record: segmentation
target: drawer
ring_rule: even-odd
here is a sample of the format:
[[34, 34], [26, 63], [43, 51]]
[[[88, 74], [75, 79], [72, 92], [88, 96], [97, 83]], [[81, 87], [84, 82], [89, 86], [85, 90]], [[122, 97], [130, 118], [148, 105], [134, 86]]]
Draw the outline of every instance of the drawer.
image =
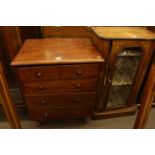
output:
[[84, 92], [95, 91], [97, 86], [97, 79], [93, 78], [95, 79], [91, 79], [73, 80], [55, 80], [39, 82], [25, 82], [23, 86], [25, 93], [27, 94], [50, 93], [65, 93], [80, 92]]
[[52, 95], [54, 94], [46, 95], [28, 95], [26, 96], [26, 100], [27, 104], [30, 109], [37, 109], [35, 108], [41, 109], [46, 108], [59, 107], [78, 107], [93, 106], [95, 105], [96, 93], [72, 93], [70, 94], [58, 94]]
[[18, 68], [18, 70], [19, 76], [22, 81], [34, 81], [51, 80], [70, 79], [88, 78], [98, 77], [100, 69], [100, 65], [98, 64], [80, 64], [78, 65], [66, 65], [48, 66], [28, 67], [24, 67]]
[[92, 107], [87, 107], [83, 108], [57, 108], [43, 109], [37, 110], [39, 109], [29, 110], [30, 119], [31, 118], [33, 120], [40, 120], [57, 119], [74, 118], [90, 117], [92, 115], [93, 109]]
[[90, 37], [91, 32], [91, 28], [87, 26], [42, 26], [41, 29], [43, 37]]

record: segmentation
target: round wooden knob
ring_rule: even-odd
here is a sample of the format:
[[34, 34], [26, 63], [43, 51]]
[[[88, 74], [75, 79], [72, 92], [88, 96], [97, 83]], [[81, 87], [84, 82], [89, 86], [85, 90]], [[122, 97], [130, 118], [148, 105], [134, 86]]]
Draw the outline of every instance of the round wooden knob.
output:
[[43, 74], [40, 72], [38, 72], [37, 75], [37, 77], [42, 77]]
[[80, 98], [76, 98], [76, 102], [79, 103], [80, 102]]
[[46, 100], [43, 100], [41, 101], [42, 105], [46, 105], [47, 104]]
[[83, 71], [79, 69], [79, 70], [76, 71], [77, 75], [82, 75], [83, 73]]
[[45, 112], [44, 117], [47, 117], [48, 115], [48, 113], [46, 113]]
[[55, 30], [58, 31], [62, 30], [61, 29], [61, 26], [55, 26]]
[[77, 84], [76, 86], [77, 88], [81, 88], [81, 84]]
[[87, 31], [91, 31], [91, 27], [89, 26], [87, 26]]
[[79, 115], [79, 111], [77, 111], [76, 114]]
[[39, 89], [42, 90], [45, 88], [43, 86], [39, 86]]

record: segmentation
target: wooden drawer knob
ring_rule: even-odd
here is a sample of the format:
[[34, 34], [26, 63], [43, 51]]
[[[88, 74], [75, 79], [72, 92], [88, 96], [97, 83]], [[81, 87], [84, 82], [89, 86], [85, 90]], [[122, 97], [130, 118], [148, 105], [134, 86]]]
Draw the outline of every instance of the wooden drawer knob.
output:
[[46, 100], [43, 100], [41, 101], [42, 105], [46, 105], [47, 104]]
[[76, 98], [75, 100], [78, 104], [81, 100], [80, 98]]
[[60, 31], [62, 29], [61, 26], [55, 26], [55, 30], [58, 31]]
[[81, 84], [76, 84], [76, 88], [81, 88]]
[[80, 114], [78, 110], [76, 113], [76, 115], [79, 115]]
[[76, 71], [77, 75], [82, 75], [83, 73], [83, 71], [79, 69], [79, 70]]
[[86, 29], [88, 30], [86, 31], [91, 31], [91, 27], [89, 26], [88, 25]]
[[42, 72], [38, 72], [36, 75], [38, 76], [36, 77], [40, 77], [39, 78], [43, 76]]
[[48, 114], [49, 113], [45, 113], [44, 116], [45, 117], [47, 118]]
[[45, 88], [43, 86], [39, 86], [39, 90], [43, 90]]

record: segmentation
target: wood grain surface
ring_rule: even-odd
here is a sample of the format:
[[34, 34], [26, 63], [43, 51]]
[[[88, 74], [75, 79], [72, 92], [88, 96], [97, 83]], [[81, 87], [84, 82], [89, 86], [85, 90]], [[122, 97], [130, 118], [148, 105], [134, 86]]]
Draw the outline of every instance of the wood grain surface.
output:
[[97, 36], [104, 39], [139, 39], [150, 40], [154, 40], [155, 38], [155, 33], [154, 33], [151, 31], [143, 27], [92, 27], [92, 29]]
[[55, 64], [59, 64], [66, 63], [64, 64], [75, 63], [79, 63], [83, 62], [87, 63], [92, 62], [105, 62], [96, 48], [89, 39], [75, 38], [51, 38], [49, 39], [30, 39], [26, 41], [20, 51], [15, 58], [12, 63], [12, 65], [38, 65]]

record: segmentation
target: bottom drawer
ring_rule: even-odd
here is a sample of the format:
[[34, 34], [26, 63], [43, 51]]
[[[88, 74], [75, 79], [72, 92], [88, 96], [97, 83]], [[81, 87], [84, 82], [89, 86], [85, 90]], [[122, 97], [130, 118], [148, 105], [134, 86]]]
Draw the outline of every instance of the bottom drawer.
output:
[[56, 119], [71, 118], [86, 117], [90, 117], [92, 114], [93, 108], [91, 107], [85, 107], [83, 108], [57, 108], [43, 109], [39, 109], [29, 110], [29, 114], [32, 120], [41, 120]]

